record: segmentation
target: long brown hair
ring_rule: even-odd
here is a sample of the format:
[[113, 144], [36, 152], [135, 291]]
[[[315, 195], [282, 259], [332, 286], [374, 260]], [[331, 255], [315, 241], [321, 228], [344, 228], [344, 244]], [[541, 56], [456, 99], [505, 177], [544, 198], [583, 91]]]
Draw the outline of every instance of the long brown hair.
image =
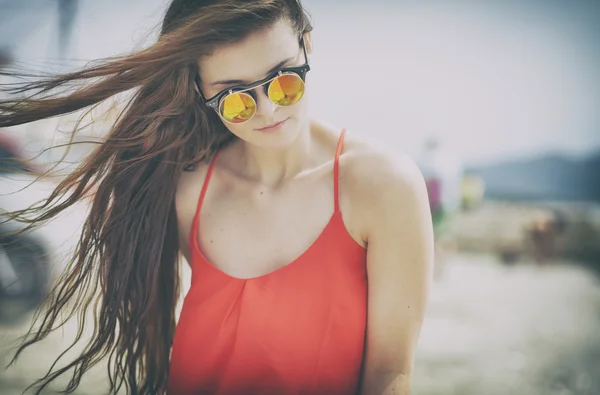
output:
[[[35, 383], [38, 394], [57, 377], [71, 370], [72, 377], [65, 391], [72, 392], [77, 388], [84, 373], [103, 360], [108, 362], [111, 395], [123, 387], [131, 394], [162, 394], [166, 392], [170, 352], [175, 326], [175, 310], [178, 297], [178, 233], [175, 204], [176, 186], [181, 174], [187, 167], [206, 160], [218, 149], [232, 141], [233, 137], [213, 111], [204, 106], [195, 87], [199, 58], [210, 55], [217, 46], [241, 40], [253, 32], [271, 26], [281, 19], [288, 18], [299, 37], [312, 29], [306, 13], [298, 0], [173, 0], [166, 13], [158, 40], [147, 48], [133, 54], [96, 62], [79, 71], [1, 86], [11, 96], [0, 101], [0, 127], [9, 127], [91, 108], [120, 93], [131, 93], [122, 112], [100, 145], [40, 204], [21, 211], [5, 214], [9, 217], [36, 226], [54, 217], [83, 199], [91, 188], [95, 190], [73, 258], [58, 281], [32, 329], [15, 354], [15, 360], [25, 348], [45, 338], [51, 332], [75, 316], [79, 317], [79, 330], [73, 345], [80, 341], [86, 317], [92, 314], [94, 327], [92, 337], [78, 357], [63, 367], [54, 369]], [[12, 77], [26, 77], [25, 73], [0, 73]]]

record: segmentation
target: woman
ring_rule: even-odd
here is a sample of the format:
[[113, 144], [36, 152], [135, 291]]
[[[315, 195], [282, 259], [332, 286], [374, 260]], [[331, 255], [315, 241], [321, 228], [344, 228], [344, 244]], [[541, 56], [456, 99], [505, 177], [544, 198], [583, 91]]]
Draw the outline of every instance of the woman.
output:
[[[106, 355], [111, 371], [111, 392], [123, 383], [135, 394], [238, 394], [261, 393], [296, 394], [408, 394], [416, 341], [424, 314], [432, 262], [432, 229], [424, 182], [414, 163], [400, 155], [390, 156], [308, 117], [307, 107], [312, 28], [298, 0], [174, 0], [167, 11], [159, 40], [146, 50], [65, 75], [20, 86], [13, 93], [41, 92], [35, 97], [1, 103], [0, 127], [16, 125], [89, 107], [121, 92], [132, 90], [134, 95], [104, 141], [82, 165], [61, 184], [45, 204], [18, 215], [38, 214], [36, 222], [52, 217], [84, 197], [88, 190], [96, 188], [74, 260], [58, 286], [40, 329], [23, 347], [44, 338], [57, 323], [59, 313], [69, 304], [71, 314], [86, 311], [98, 292], [97, 327], [87, 348], [77, 360], [43, 379], [44, 384], [70, 369], [75, 369], [70, 388], [77, 387], [82, 373]], [[175, 318], [178, 284], [177, 259], [180, 251], [192, 267], [192, 281], [176, 328]], [[82, 81], [89, 83], [62, 96], [53, 92]]]

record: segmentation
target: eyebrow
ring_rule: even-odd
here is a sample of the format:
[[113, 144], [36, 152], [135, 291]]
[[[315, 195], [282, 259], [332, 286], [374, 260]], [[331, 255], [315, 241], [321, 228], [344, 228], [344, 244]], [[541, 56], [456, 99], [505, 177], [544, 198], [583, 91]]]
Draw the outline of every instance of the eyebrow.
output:
[[[241, 80], [237, 79], [230, 80], [221, 80], [210, 83], [211, 86], [224, 85], [244, 85], [252, 83], [252, 81]], [[280, 62], [275, 66], [270, 69], [266, 74], [267, 76], [282, 68], [286, 64], [294, 60], [296, 57], [290, 57]]]

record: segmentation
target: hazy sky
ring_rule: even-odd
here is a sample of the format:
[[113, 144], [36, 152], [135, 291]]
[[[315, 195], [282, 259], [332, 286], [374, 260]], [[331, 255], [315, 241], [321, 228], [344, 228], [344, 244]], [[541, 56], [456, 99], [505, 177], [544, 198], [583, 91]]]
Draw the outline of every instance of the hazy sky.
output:
[[[313, 69], [309, 75], [311, 107], [314, 115], [341, 126], [347, 126], [355, 133], [375, 138], [394, 148], [416, 154], [425, 136], [436, 135], [468, 162], [490, 161], [509, 156], [525, 156], [554, 151], [578, 154], [600, 148], [600, 2], [588, 1], [408, 1], [361, 1], [305, 0], [304, 4], [313, 15], [315, 50], [312, 60]], [[90, 59], [127, 52], [153, 34], [164, 11], [164, 0], [82, 0], [71, 49], [71, 58]], [[56, 21], [48, 15], [37, 23], [37, 30], [24, 40], [18, 54], [22, 57], [39, 60], [52, 56], [56, 43]]]

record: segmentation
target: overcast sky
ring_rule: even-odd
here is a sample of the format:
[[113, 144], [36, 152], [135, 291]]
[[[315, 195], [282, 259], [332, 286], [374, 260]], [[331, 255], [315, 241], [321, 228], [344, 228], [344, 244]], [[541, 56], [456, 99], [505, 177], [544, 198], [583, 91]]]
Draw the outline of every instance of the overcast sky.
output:
[[[575, 155], [600, 149], [600, 2], [588, 1], [410, 1], [355, 1], [305, 0], [304, 4], [313, 15], [315, 50], [312, 60], [313, 70], [309, 73], [311, 107], [314, 115], [341, 126], [347, 126], [355, 133], [373, 137], [392, 147], [416, 155], [425, 137], [435, 135], [470, 163], [493, 161], [510, 156], [528, 156], [557, 151]], [[69, 57], [86, 60], [123, 53], [141, 45], [154, 34], [164, 12], [166, 2], [162, 0], [81, 0]], [[17, 54], [21, 59], [40, 61], [56, 55], [56, 16], [46, 4], [46, 10], [36, 20], [33, 31], [21, 39]], [[0, 0], [0, 7], [11, 1], [24, 2], [28, 0]]]

